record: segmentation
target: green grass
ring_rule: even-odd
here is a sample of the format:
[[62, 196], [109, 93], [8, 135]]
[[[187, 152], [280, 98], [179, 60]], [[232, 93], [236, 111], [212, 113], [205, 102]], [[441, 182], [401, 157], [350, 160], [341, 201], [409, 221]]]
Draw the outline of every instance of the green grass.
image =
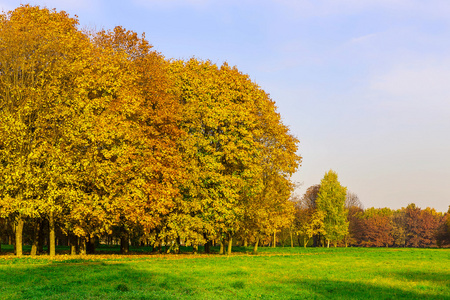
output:
[[450, 299], [450, 249], [435, 249], [321, 248], [260, 248], [260, 256], [248, 255], [252, 248], [235, 248], [240, 252], [229, 257], [216, 255], [161, 255], [157, 256], [131, 255], [127, 256], [111, 255], [76, 257], [59, 255], [54, 261], [45, 256], [16, 258], [9, 255], [0, 256], [0, 299]]

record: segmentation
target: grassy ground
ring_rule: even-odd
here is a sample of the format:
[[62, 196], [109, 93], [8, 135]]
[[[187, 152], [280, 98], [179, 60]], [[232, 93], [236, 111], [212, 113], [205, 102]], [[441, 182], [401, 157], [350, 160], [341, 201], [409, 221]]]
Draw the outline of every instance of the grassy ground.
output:
[[239, 252], [229, 257], [216, 255], [133, 255], [125, 256], [100, 254], [96, 256], [72, 257], [59, 254], [54, 260], [46, 256], [15, 258], [10, 255], [0, 255], [0, 299], [331, 299], [450, 299], [450, 249], [409, 249], [339, 248], [322, 249], [314, 248], [261, 248], [258, 256], [249, 255], [251, 248], [236, 248]]

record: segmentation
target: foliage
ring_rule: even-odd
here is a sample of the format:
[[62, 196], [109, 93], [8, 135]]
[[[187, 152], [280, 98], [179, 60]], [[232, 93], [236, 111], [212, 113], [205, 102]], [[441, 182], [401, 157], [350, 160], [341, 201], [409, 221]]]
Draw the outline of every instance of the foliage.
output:
[[316, 202], [317, 210], [321, 211], [325, 214], [324, 225], [325, 237], [328, 242], [332, 241], [336, 243], [344, 238], [348, 231], [347, 211], [344, 206], [346, 197], [346, 187], [341, 186], [338, 180], [337, 173], [331, 170], [326, 173], [324, 177], [321, 181], [320, 188], [318, 193]]
[[[55, 230], [60, 228], [69, 236], [71, 245], [83, 252], [87, 242], [91, 247], [99, 237], [113, 236], [121, 239], [125, 252], [130, 240], [161, 245], [171, 243], [177, 247], [182, 243], [195, 244], [231, 238], [240, 230], [252, 231], [254, 235], [289, 227], [293, 216], [293, 205], [289, 200], [293, 187], [290, 177], [296, 170], [301, 159], [296, 153], [298, 140], [289, 133], [268, 94], [237, 69], [224, 64], [219, 67], [206, 60], [170, 61], [155, 51], [146, 39], [119, 26], [114, 29], [88, 32], [78, 29], [78, 21], [65, 13], [29, 5], [23, 5], [0, 16], [0, 215], [15, 225], [17, 247], [21, 246], [23, 225], [48, 223], [51, 243], [55, 241]], [[36, 247], [44, 232], [36, 229], [30, 234]]]

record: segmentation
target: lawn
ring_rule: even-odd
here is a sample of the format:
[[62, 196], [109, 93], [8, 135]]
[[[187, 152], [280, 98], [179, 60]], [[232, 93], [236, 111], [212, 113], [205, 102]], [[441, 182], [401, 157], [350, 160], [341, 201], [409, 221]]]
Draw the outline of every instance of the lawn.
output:
[[450, 299], [450, 249], [436, 249], [320, 248], [261, 248], [259, 256], [250, 255], [251, 248], [237, 248], [238, 252], [231, 256], [182, 254], [178, 255], [104, 255], [71, 257], [66, 255], [58, 255], [54, 260], [46, 256], [15, 258], [10, 255], [0, 255], [0, 299], [331, 299]]

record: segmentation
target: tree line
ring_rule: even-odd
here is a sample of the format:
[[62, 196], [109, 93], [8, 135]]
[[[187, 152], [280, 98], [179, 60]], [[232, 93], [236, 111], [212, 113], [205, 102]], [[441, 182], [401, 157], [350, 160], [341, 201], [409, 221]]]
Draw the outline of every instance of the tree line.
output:
[[93, 31], [79, 28], [78, 20], [65, 13], [37, 6], [24, 5], [0, 15], [0, 223], [3, 240], [14, 242], [16, 255], [21, 256], [23, 242], [32, 245], [32, 255], [40, 252], [44, 243], [48, 245], [50, 255], [55, 255], [56, 237], [61, 234], [67, 237], [72, 254], [90, 252], [98, 239], [120, 240], [122, 253], [127, 253], [130, 240], [160, 247], [170, 245], [169, 251], [176, 251], [180, 245], [204, 245], [207, 250], [214, 243], [223, 245], [228, 240], [230, 253], [234, 237], [243, 236], [257, 242], [262, 237], [279, 229], [293, 218], [294, 205], [289, 199], [294, 186], [290, 179], [302, 160], [297, 153], [298, 141], [283, 123], [273, 100], [245, 74], [225, 63], [219, 66], [211, 62], [196, 59], [180, 60], [167, 59], [153, 49], [145, 37], [119, 27], [109, 30]]
[[[342, 191], [338, 204], [340, 210], [334, 209], [335, 212], [341, 211], [340, 222], [335, 221], [332, 227], [329, 223], [329, 214], [323, 213], [324, 189], [330, 190], [329, 175], [338, 176], [331, 170], [319, 184], [309, 187], [303, 197], [296, 199], [296, 216], [294, 220], [294, 226], [299, 238], [298, 244], [306, 247], [307, 245], [316, 246], [323, 245], [331, 240], [327, 236], [330, 230], [334, 231], [333, 236], [337, 237], [334, 241], [335, 245], [343, 246], [374, 247], [441, 247], [450, 245], [450, 207], [447, 213], [438, 212], [432, 208], [421, 209], [412, 203], [405, 207], [396, 210], [388, 208], [364, 208], [357, 195], [351, 192]], [[339, 187], [339, 183], [335, 181], [335, 192]]]

